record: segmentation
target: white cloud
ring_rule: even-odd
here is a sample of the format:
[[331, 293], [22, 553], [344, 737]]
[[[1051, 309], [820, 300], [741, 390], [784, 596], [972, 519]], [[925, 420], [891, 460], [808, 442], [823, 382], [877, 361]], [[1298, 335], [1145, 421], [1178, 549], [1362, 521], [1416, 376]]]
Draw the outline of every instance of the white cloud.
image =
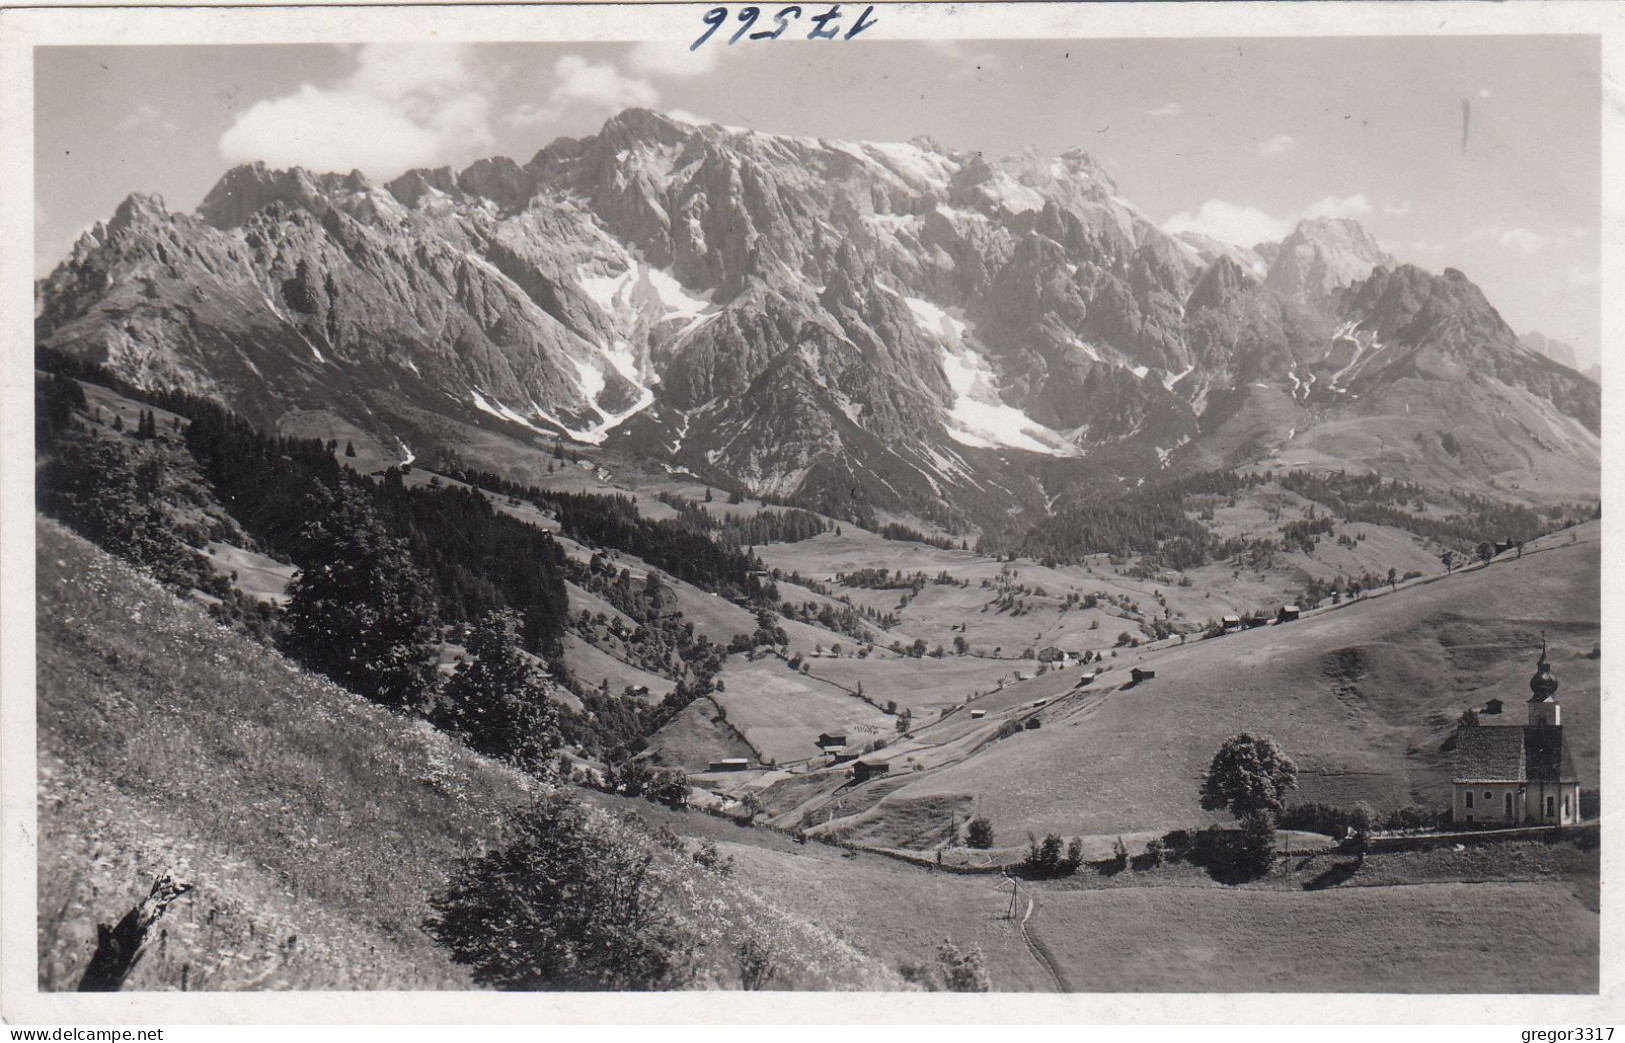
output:
[[960, 80], [975, 76], [979, 73], [992, 71], [998, 67], [999, 61], [992, 52], [972, 50], [963, 41], [947, 39], [924, 41], [928, 48], [953, 66], [948, 73], [949, 79]]
[[653, 107], [659, 102], [659, 92], [648, 80], [627, 75], [611, 62], [594, 62], [579, 55], [567, 54], [554, 63], [555, 80], [545, 104], [525, 103], [505, 118], [506, 123], [529, 125], [556, 121], [567, 116], [602, 118], [629, 107]]
[[1289, 135], [1281, 134], [1275, 136], [1260, 144], [1257, 150], [1260, 158], [1272, 158], [1280, 156], [1294, 150], [1297, 145], [1297, 140]]
[[1462, 238], [1464, 243], [1488, 243], [1528, 256], [1551, 247], [1563, 246], [1586, 238], [1588, 234], [1583, 227], [1549, 233], [1543, 233], [1519, 226], [1507, 226], [1493, 223], [1477, 228]]
[[629, 67], [647, 75], [681, 78], [695, 76], [710, 72], [716, 67], [722, 48], [715, 46], [702, 46], [698, 51], [690, 51], [686, 42], [644, 42], [633, 45], [627, 57]]
[[1372, 211], [1372, 207], [1365, 194], [1356, 194], [1345, 198], [1329, 196], [1311, 204], [1302, 211], [1303, 218], [1344, 217], [1357, 217], [1369, 215]]
[[143, 100], [137, 104], [135, 108], [116, 125], [117, 130], [135, 130], [155, 127], [170, 135], [178, 129], [178, 124], [157, 107]]
[[[1169, 234], [1191, 231], [1228, 243], [1245, 246], [1278, 241], [1286, 237], [1302, 219], [1335, 217], [1356, 218], [1371, 214], [1376, 209], [1365, 194], [1359, 193], [1346, 197], [1327, 196], [1285, 216], [1276, 216], [1258, 208], [1217, 199], [1206, 200], [1194, 213], [1188, 211], [1177, 213], [1160, 227]], [[1392, 207], [1383, 207], [1384, 212], [1391, 212]]]
[[692, 125], [699, 126], [713, 124], [717, 122], [684, 109], [674, 108], [664, 110], [664, 115], [674, 120]]
[[1274, 217], [1256, 208], [1215, 199], [1204, 202], [1194, 215], [1188, 212], [1179, 212], [1162, 225], [1163, 230], [1170, 234], [1193, 231], [1228, 243], [1246, 245], [1280, 240], [1290, 233], [1295, 224], [1294, 220]]
[[357, 69], [336, 85], [320, 87], [306, 82], [291, 94], [258, 102], [242, 113], [220, 139], [219, 150], [226, 159], [239, 162], [259, 159], [276, 166], [304, 166], [322, 170], [360, 169], [376, 177], [391, 176], [407, 168], [470, 159], [493, 143], [489, 122], [491, 84], [465, 45], [366, 45], [357, 51]]
[[1382, 213], [1387, 216], [1409, 216], [1413, 211], [1413, 205], [1409, 198], [1398, 203], [1383, 204]]
[[1174, 117], [1179, 116], [1183, 111], [1180, 103], [1176, 101], [1171, 101], [1166, 104], [1157, 108], [1148, 111], [1147, 115], [1155, 118]]
[[1575, 265], [1568, 268], [1565, 274], [1567, 281], [1573, 285], [1583, 287], [1597, 285], [1600, 281], [1599, 268]]

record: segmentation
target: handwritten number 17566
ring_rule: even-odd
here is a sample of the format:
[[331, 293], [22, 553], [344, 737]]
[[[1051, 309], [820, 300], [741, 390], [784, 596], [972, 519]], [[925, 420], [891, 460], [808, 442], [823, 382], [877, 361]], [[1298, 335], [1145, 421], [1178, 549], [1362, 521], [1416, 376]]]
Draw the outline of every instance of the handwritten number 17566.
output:
[[[750, 40], [776, 40], [790, 28], [790, 23], [801, 18], [804, 10], [798, 4], [780, 8], [772, 17], [775, 24], [772, 28], [750, 32], [763, 15], [763, 9], [756, 6], [745, 6], [738, 9], [737, 19], [740, 27], [726, 40], [729, 45], [736, 44], [748, 34]], [[841, 15], [840, 4], [834, 4], [827, 10], [808, 19], [813, 26], [806, 39], [851, 39], [877, 23], [878, 19], [872, 18], [873, 6], [867, 6], [843, 35], [838, 24]], [[690, 46], [691, 51], [696, 50], [708, 41], [729, 19], [729, 8], [718, 6], [707, 11], [702, 19], [707, 28]]]

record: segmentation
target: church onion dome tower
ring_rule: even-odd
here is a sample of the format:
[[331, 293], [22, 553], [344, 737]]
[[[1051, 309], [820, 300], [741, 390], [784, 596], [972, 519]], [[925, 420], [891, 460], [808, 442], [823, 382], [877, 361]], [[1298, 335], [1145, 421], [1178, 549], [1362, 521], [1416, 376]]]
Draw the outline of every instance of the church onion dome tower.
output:
[[1545, 640], [1543, 635], [1542, 653], [1535, 672], [1529, 683], [1532, 695], [1529, 701], [1529, 725], [1560, 725], [1560, 707], [1556, 698], [1559, 682], [1552, 673]]

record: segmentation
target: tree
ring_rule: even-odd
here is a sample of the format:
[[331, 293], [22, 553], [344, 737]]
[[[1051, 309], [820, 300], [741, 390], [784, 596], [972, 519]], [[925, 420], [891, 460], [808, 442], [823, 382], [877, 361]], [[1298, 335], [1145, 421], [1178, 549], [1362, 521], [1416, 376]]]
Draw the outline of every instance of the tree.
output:
[[1389, 567], [1386, 578], [1392, 590], [1397, 590], [1397, 568]]
[[955, 654], [959, 656], [965, 656], [969, 650], [969, 644], [964, 636], [961, 634], [955, 636], [953, 640], [953, 646]]
[[1243, 732], [1226, 740], [1214, 757], [1200, 791], [1201, 805], [1204, 810], [1228, 810], [1244, 825], [1261, 822], [1273, 828], [1273, 822], [1284, 806], [1283, 796], [1296, 785], [1297, 767], [1273, 739], [1266, 736], [1255, 737]]
[[544, 796], [515, 824], [513, 841], [506, 847], [460, 863], [449, 885], [430, 899], [432, 914], [424, 926], [429, 934], [452, 951], [453, 961], [472, 967], [476, 983], [506, 990], [647, 990], [679, 988], [691, 979], [696, 941], [661, 901], [662, 887], [651, 872], [652, 856], [592, 821], [583, 806], [559, 793]]
[[357, 455], [355, 448], [352, 441], [347, 440], [346, 443], [344, 454], [347, 458], [355, 458]]
[[971, 819], [967, 828], [967, 842], [969, 847], [977, 849], [990, 849], [994, 842], [994, 829], [990, 820], [984, 817], [978, 816]]
[[391, 707], [416, 711], [426, 708], [435, 675], [433, 605], [427, 582], [411, 558], [404, 542], [387, 534], [358, 491], [346, 485], [306, 512], [312, 519], [300, 533], [312, 560], [294, 578], [285, 614], [288, 627], [283, 648], [294, 658], [356, 692]]
[[1446, 569], [1448, 573], [1453, 571], [1456, 559], [1453, 551], [1446, 550], [1440, 554], [1440, 561]]
[[539, 669], [521, 649], [522, 618], [510, 609], [488, 612], [476, 625], [468, 641], [469, 658], [459, 664], [444, 689], [442, 702], [434, 714], [436, 725], [459, 735], [478, 752], [508, 761], [534, 774], [544, 771], [560, 745], [559, 714], [541, 680]]
[[674, 809], [687, 808], [692, 794], [692, 787], [683, 772], [675, 770], [661, 770], [653, 773], [644, 790], [644, 795], [647, 799]]
[[1376, 814], [1370, 804], [1362, 801], [1356, 804], [1351, 817], [1347, 845], [1349, 850], [1358, 856], [1362, 864], [1370, 847], [1370, 838], [1376, 822]]
[[1493, 544], [1487, 541], [1478, 543], [1476, 550], [1479, 557], [1483, 562], [1487, 563], [1492, 560], [1495, 554], [1495, 548]]

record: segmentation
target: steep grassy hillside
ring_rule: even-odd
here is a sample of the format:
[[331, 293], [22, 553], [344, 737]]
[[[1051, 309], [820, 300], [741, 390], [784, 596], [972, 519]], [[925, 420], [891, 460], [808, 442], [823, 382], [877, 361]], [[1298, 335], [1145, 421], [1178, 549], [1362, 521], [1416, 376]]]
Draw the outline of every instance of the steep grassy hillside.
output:
[[[973, 703], [989, 716], [973, 726], [961, 713], [916, 731], [915, 741], [888, 750], [895, 765], [911, 752], [923, 767], [889, 801], [972, 795], [1002, 833], [1111, 833], [1199, 824], [1208, 817], [1197, 806], [1198, 784], [1220, 742], [1239, 731], [1262, 731], [1277, 738], [1301, 767], [1298, 799], [1347, 804], [1366, 799], [1379, 809], [1445, 801], [1451, 755], [1442, 748], [1460, 714], [1494, 697], [1506, 700], [1510, 723], [1521, 723], [1529, 678], [1545, 630], [1583, 783], [1593, 789], [1598, 781], [1599, 661], [1588, 657], [1599, 641], [1599, 524], [1574, 529], [1530, 545], [1522, 558], [1505, 557], [1490, 565], [1308, 615], [1300, 621], [1149, 652], [1125, 652], [1086, 694], [1060, 699], [1071, 683], [1063, 672], [1013, 685]], [[1054, 700], [1035, 714], [1043, 727], [969, 750], [953, 737], [990, 726], [1040, 697]], [[1153, 668], [1157, 678], [1137, 686], [1122, 685], [1131, 664]]]
[[522, 777], [473, 755], [420, 723], [410, 723], [296, 668], [279, 656], [218, 626], [197, 606], [186, 603], [51, 522], [38, 525], [38, 725], [40, 768], [40, 934], [42, 987], [72, 988], [94, 946], [96, 922], [112, 922], [144, 895], [154, 875], [167, 869], [199, 887], [196, 896], [177, 905], [169, 941], [139, 966], [133, 988], [466, 988], [470, 981], [419, 930], [427, 894], [442, 882], [453, 859], [496, 841], [505, 817], [529, 799]]
[[[196, 888], [173, 906], [126, 987], [134, 989], [417, 989], [470, 987], [470, 977], [422, 932], [430, 895], [444, 884], [456, 860], [500, 843], [513, 816], [530, 802], [538, 785], [467, 750], [421, 722], [393, 714], [299, 670], [279, 655], [214, 623], [199, 605], [178, 597], [48, 520], [38, 524], [39, 947], [42, 988], [74, 988], [95, 946], [96, 923], [112, 923], [145, 895], [155, 876], [167, 871]], [[817, 927], [765, 901], [748, 888], [697, 867], [688, 850], [599, 815], [604, 834], [651, 856], [664, 898], [701, 943], [699, 983], [737, 988], [734, 948], [748, 939], [776, 953], [776, 988], [882, 988], [902, 985], [893, 973]]]

